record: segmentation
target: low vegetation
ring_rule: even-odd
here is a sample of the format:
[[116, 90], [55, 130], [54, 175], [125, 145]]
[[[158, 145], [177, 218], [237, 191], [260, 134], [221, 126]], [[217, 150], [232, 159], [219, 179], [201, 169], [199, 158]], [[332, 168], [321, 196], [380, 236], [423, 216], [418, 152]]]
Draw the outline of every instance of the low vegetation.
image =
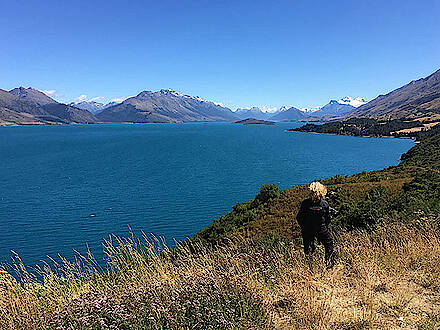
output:
[[403, 156], [401, 165], [378, 171], [364, 172], [351, 176], [338, 175], [321, 181], [328, 186], [330, 203], [337, 211], [331, 224], [338, 256], [334, 268], [327, 270], [324, 265], [322, 248], [310, 261], [303, 256], [299, 229], [295, 219], [299, 204], [307, 195], [307, 186], [296, 186], [281, 192], [276, 185], [264, 184], [253, 200], [235, 205], [231, 212], [216, 220], [190, 240], [183, 242], [173, 249], [167, 247], [161, 240], [147, 237], [112, 238], [103, 246], [109, 261], [107, 267], [103, 269], [91, 255], [78, 257], [74, 263], [63, 259], [58, 263], [41, 265], [34, 270], [28, 270], [19, 260], [13, 265], [5, 266], [0, 273], [0, 327], [6, 329], [187, 329], [247, 328], [252, 329], [335, 329], [400, 328], [439, 329], [440, 322], [440, 179], [438, 151], [440, 147], [440, 135], [426, 135], [420, 143]]
[[[370, 136], [375, 137], [390, 136], [400, 138], [413, 138], [419, 140], [424, 138], [434, 132], [440, 131], [440, 124], [436, 125], [434, 130], [428, 130], [422, 122], [416, 120], [410, 121], [401, 119], [387, 120], [388, 121], [368, 118], [352, 118], [342, 121], [336, 121], [323, 124], [313, 124], [309, 123], [298, 128], [290, 129], [289, 131], [309, 132], [331, 134], [336, 134], [358, 136]], [[428, 121], [426, 124], [430, 124]]]
[[321, 249], [311, 262], [305, 259], [299, 246], [269, 234], [257, 241], [241, 237], [215, 248], [198, 243], [182, 245], [172, 250], [160, 244], [145, 240], [115, 238], [106, 244], [105, 250], [109, 258], [109, 271], [99, 271], [92, 258], [73, 264], [66, 262], [55, 271], [46, 266], [40, 273], [42, 280], [38, 281], [19, 263], [21, 282], [5, 272], [1, 273], [0, 310], [0, 326], [5, 329], [145, 329], [166, 329], [191, 328], [204, 329], [237, 328], [253, 329], [292, 328], [346, 329], [416, 327], [434, 329], [439, 326], [440, 288], [440, 243], [438, 219], [424, 217], [411, 224], [387, 224], [372, 232], [358, 231], [339, 231], [335, 237], [339, 257], [334, 269], [326, 270]]

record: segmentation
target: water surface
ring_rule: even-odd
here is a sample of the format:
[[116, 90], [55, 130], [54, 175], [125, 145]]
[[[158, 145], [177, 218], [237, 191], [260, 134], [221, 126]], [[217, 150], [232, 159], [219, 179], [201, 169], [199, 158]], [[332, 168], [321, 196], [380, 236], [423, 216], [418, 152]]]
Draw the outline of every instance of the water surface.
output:
[[10, 261], [11, 250], [18, 252], [26, 263], [34, 264], [47, 255], [55, 256], [59, 253], [71, 259], [74, 249], [84, 252], [86, 243], [99, 258], [102, 240], [110, 234], [128, 235], [130, 226], [136, 234], [140, 231], [166, 237], [168, 241], [184, 239], [210, 224], [213, 219], [229, 211], [234, 204], [253, 198], [263, 183], [274, 183], [284, 188], [339, 174], [346, 175], [365, 170], [374, 170], [397, 164], [400, 156], [414, 144], [411, 140], [384, 138], [371, 138], [286, 132], [287, 128], [297, 127], [299, 124], [253, 125], [245, 126], [229, 123], [193, 123], [187, 124], [87, 125], [14, 127], [0, 127], [0, 261]]

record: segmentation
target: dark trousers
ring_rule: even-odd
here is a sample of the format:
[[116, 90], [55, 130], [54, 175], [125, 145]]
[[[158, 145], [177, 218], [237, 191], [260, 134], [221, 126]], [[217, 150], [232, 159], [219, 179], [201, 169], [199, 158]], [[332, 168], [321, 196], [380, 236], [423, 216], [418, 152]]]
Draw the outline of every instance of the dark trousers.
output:
[[327, 262], [332, 261], [334, 254], [334, 247], [333, 240], [327, 228], [322, 228], [316, 232], [307, 231], [303, 230], [302, 235], [304, 247], [304, 251], [307, 256], [312, 254], [315, 250], [315, 238], [324, 245], [325, 251], [325, 258]]

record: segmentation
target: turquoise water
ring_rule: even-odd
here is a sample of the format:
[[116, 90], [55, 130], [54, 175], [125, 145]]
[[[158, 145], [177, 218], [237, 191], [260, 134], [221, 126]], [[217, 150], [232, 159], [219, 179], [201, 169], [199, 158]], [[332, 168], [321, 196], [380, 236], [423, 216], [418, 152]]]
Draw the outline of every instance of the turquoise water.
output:
[[192, 123], [188, 124], [162, 124], [7, 127], [0, 128], [0, 261], [11, 261], [11, 250], [17, 251], [26, 264], [35, 264], [47, 255], [55, 256], [59, 253], [69, 258], [74, 255], [73, 248], [84, 253], [87, 243], [98, 258], [102, 258], [101, 240], [110, 234], [129, 235], [129, 225], [136, 234], [142, 231], [165, 237], [168, 241], [184, 239], [210, 224], [213, 219], [229, 211], [234, 204], [253, 198], [263, 183], [274, 183], [284, 188], [337, 174], [351, 174], [364, 170], [380, 169], [398, 163], [400, 155], [414, 145], [411, 140], [383, 138], [367, 138], [287, 132], [287, 128], [297, 127], [298, 124], [287, 123], [270, 126], [245, 126], [229, 123]]

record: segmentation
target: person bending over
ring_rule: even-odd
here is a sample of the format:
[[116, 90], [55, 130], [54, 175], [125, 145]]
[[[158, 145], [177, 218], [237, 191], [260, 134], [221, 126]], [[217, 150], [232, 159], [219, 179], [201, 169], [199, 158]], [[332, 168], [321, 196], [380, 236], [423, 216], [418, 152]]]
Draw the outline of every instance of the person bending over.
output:
[[314, 253], [315, 247], [315, 238], [324, 245], [325, 251], [325, 259], [328, 267], [332, 267], [334, 262], [334, 250], [332, 238], [328, 230], [328, 226], [330, 222], [330, 208], [328, 203], [325, 199], [327, 191], [325, 186], [318, 182], [312, 182], [309, 187], [309, 197], [301, 203], [300, 209], [297, 215], [297, 221], [301, 228], [305, 254], [308, 258]]

